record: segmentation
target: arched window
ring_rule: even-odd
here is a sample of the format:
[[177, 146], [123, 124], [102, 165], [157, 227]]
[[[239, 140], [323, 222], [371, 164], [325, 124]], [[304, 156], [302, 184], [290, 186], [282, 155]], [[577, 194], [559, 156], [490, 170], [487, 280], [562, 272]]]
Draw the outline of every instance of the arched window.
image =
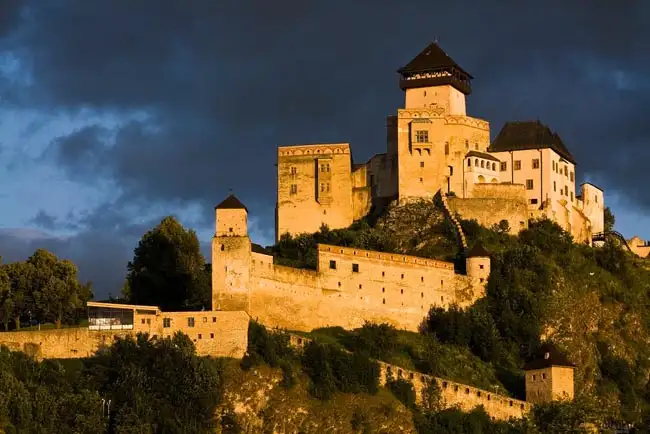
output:
[[483, 167], [484, 169], [484, 163], [485, 163], [482, 159], [481, 161], [481, 165], [480, 163], [482, 169]]
[[467, 166], [470, 167], [471, 167], [471, 159], [468, 159], [467, 162]]
[[449, 155], [449, 142], [445, 142], [445, 155]]
[[476, 158], [475, 157], [474, 164], [477, 168], [478, 166], [479, 162], [478, 164], [478, 159]]
[[493, 161], [492, 166], [492, 171], [496, 171], [496, 165]]

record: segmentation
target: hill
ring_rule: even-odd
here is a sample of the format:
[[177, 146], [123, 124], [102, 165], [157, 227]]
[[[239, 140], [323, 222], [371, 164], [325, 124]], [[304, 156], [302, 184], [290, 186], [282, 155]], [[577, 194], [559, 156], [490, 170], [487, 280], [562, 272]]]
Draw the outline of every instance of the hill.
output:
[[[576, 393], [578, 402], [583, 398], [598, 402], [601, 419], [642, 424], [650, 410], [650, 350], [647, 345], [650, 337], [650, 276], [646, 263], [622, 250], [615, 242], [607, 242], [598, 248], [575, 244], [569, 234], [549, 220], [534, 221], [517, 236], [508, 235], [508, 228], [503, 225], [485, 229], [473, 221], [459, 220], [470, 246], [479, 241], [492, 253], [492, 270], [485, 297], [469, 309], [431, 310], [421, 332], [442, 351], [470, 354], [476, 358], [476, 379], [463, 374], [467, 383], [502, 385], [515, 397], [524, 398], [522, 366], [542, 341], [553, 341], [576, 365]], [[463, 265], [454, 230], [437, 202], [422, 200], [413, 204], [391, 207], [375, 221], [363, 220], [344, 230], [330, 230], [324, 227], [316, 234], [284, 238], [270, 248], [279, 264], [314, 268], [316, 243], [325, 243], [407, 254], [454, 261], [461, 270]], [[436, 368], [440, 372], [453, 373], [457, 359], [451, 357]]]

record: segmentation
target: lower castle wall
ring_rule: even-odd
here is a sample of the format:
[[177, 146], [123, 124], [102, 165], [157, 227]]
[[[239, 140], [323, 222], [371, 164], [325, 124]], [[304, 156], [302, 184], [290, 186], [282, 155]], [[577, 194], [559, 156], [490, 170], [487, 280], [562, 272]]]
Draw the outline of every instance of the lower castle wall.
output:
[[495, 224], [499, 224], [503, 220], [507, 220], [509, 224], [511, 234], [517, 234], [519, 231], [528, 227], [529, 214], [527, 202], [508, 198], [497, 198], [499, 197], [485, 198], [479, 197], [467, 198], [447, 197], [448, 203], [452, 212], [457, 213], [465, 220], [470, 220], [474, 219], [480, 224], [488, 228]]
[[[248, 330], [249, 316], [244, 312], [205, 312], [184, 312], [162, 313], [158, 319], [171, 318], [171, 325], [168, 329], [157, 325], [151, 329], [152, 336], [170, 336], [179, 331], [187, 334], [194, 343], [198, 355], [205, 356], [242, 358], [248, 345]], [[24, 352], [38, 359], [51, 359], [84, 358], [92, 356], [99, 348], [111, 345], [115, 339], [143, 331], [137, 327], [127, 331], [91, 330], [85, 327], [35, 331], [0, 332], [0, 345], [5, 345], [11, 350]], [[188, 317], [194, 318], [194, 327], [188, 327]]]
[[[483, 406], [487, 414], [498, 420], [507, 420], [511, 418], [523, 418], [531, 409], [531, 403], [519, 400], [474, 387], [409, 370], [377, 360], [380, 367], [380, 374], [379, 379], [380, 385], [385, 385], [389, 378], [397, 379], [402, 378], [412, 383], [418, 404], [422, 402], [423, 393], [431, 382], [436, 381], [441, 395], [442, 404], [444, 408], [456, 407], [463, 411], [470, 411], [479, 406]], [[312, 340], [298, 335], [289, 334], [290, 344], [295, 347], [302, 348]]]
[[[456, 274], [451, 263], [397, 255], [383, 254], [356, 249], [320, 245], [319, 250], [319, 271], [299, 269], [272, 264], [272, 256], [253, 254], [251, 265], [251, 275], [249, 309], [250, 316], [270, 327], [278, 327], [293, 330], [310, 331], [316, 328], [339, 326], [347, 329], [361, 327], [365, 321], [385, 322], [401, 329], [416, 331], [432, 306], [448, 307], [452, 303], [466, 305], [483, 295], [482, 286], [467, 276]], [[331, 260], [336, 268], [330, 269]], [[386, 256], [380, 260], [377, 255]], [[357, 271], [353, 271], [354, 263]]]

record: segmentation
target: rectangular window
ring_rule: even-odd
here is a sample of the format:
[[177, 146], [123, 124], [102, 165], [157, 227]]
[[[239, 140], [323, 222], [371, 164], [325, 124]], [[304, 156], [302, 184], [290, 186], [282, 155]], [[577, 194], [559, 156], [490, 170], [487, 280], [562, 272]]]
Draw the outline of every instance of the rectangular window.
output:
[[573, 182], [574, 180], [574, 172], [570, 172], [570, 181]]
[[214, 333], [210, 333], [210, 338], [213, 339], [214, 339]]
[[294, 177], [297, 175], [297, 168], [295, 167], [291, 167], [290, 170], [291, 176]]
[[170, 328], [171, 326], [171, 318], [163, 318], [163, 327], [166, 328]]
[[290, 194], [295, 195], [293, 194], [297, 194], [297, 186], [296, 184], [292, 184], [290, 187]]
[[533, 179], [527, 179], [526, 182], [526, 186], [527, 190], [533, 190]]
[[507, 162], [501, 162], [500, 165], [500, 171], [502, 171], [502, 172], [507, 170]]
[[533, 159], [532, 164], [533, 169], [538, 169], [540, 167], [540, 163], [539, 159]]
[[568, 190], [568, 186], [565, 186], [565, 191], [564, 195], [567, 196], [569, 195]]
[[353, 272], [357, 272], [358, 274], [359, 270], [359, 265], [355, 263], [353, 263], [352, 266], [352, 270]]
[[213, 323], [216, 323], [217, 318], [215, 317], [213, 317], [212, 320]]
[[198, 339], [202, 339], [202, 334], [198, 334]]
[[573, 192], [570, 192], [570, 197], [572, 202], [574, 200], [574, 196]]
[[532, 199], [530, 199], [530, 203], [532, 204], [536, 204], [538, 203], [538, 199], [534, 198]]
[[193, 317], [189, 317], [188, 320], [188, 327], [194, 327], [195, 325], [195, 319]]
[[207, 323], [207, 317], [203, 317], [203, 322], [206, 323]]
[[419, 143], [428, 143], [429, 141], [428, 135], [428, 131], [426, 130], [417, 130], [416, 133], [416, 142]]
[[553, 189], [555, 193], [557, 190], [556, 185], [556, 181], [554, 181], [553, 184]]
[[146, 321], [149, 326], [151, 323], [151, 319], [147, 319]]
[[423, 168], [424, 167], [424, 163], [422, 160], [420, 163], [420, 167]]
[[519, 160], [515, 160], [514, 163], [514, 170], [520, 170], [521, 168], [521, 161]]
[[336, 261], [334, 260], [330, 260], [329, 263], [329, 268], [332, 269], [336, 269]]

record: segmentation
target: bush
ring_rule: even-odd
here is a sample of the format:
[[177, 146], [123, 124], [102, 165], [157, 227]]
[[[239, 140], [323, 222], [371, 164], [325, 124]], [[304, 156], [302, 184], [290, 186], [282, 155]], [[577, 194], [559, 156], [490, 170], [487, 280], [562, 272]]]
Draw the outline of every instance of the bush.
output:
[[401, 403], [406, 407], [410, 409], [414, 409], [416, 404], [416, 394], [412, 383], [406, 380], [400, 378], [396, 380], [391, 379], [387, 381], [386, 386]]
[[288, 334], [281, 332], [269, 332], [265, 327], [254, 321], [250, 321], [249, 325], [247, 353], [243, 359], [241, 365], [243, 369], [247, 369], [260, 363], [264, 362], [273, 367], [280, 367], [284, 361], [292, 361], [295, 357], [294, 352], [289, 343], [290, 339]]
[[398, 337], [396, 329], [392, 326], [386, 323], [376, 324], [366, 321], [360, 329], [356, 330], [356, 334], [353, 339], [354, 341], [354, 346], [357, 351], [364, 352], [374, 359], [379, 359], [384, 355], [390, 354], [397, 348], [398, 344], [397, 339]]

